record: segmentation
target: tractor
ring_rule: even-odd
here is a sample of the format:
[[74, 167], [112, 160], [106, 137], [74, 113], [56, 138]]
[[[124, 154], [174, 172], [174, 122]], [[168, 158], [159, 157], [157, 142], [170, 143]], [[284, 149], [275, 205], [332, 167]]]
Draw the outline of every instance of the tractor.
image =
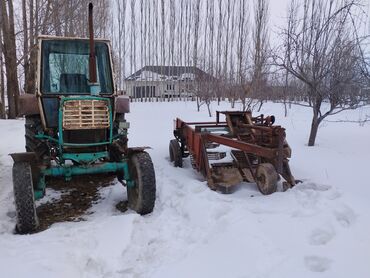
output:
[[152, 212], [155, 204], [156, 186], [154, 167], [150, 155], [144, 150], [148, 147], [128, 147], [127, 133], [129, 125], [124, 116], [129, 112], [129, 97], [118, 94], [114, 81], [112, 58], [109, 40], [94, 39], [93, 28], [93, 5], [89, 3], [89, 38], [77, 38], [42, 36], [38, 37], [38, 48], [35, 93], [21, 95], [18, 102], [20, 114], [25, 117], [25, 141], [26, 152], [10, 154], [14, 161], [12, 173], [16, 214], [16, 232], [23, 234], [37, 231], [39, 224], [35, 201], [44, 197], [48, 180], [52, 177], [63, 177], [68, 183], [73, 176], [97, 174], [113, 174], [127, 189], [128, 207], [142, 215]]

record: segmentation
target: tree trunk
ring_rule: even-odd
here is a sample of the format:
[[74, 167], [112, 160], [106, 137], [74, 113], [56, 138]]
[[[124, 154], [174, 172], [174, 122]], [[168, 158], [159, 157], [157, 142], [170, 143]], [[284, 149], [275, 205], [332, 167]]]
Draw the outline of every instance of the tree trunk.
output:
[[23, 47], [24, 63], [23, 68], [24, 66], [24, 91], [27, 92], [27, 83], [29, 76], [28, 77], [29, 67], [29, 62], [28, 55], [29, 51], [28, 46], [29, 40], [28, 35], [29, 31], [28, 30], [27, 17], [26, 0], [22, 0], [22, 4], [23, 28]]
[[259, 113], [263, 105], [263, 100], [260, 100], [260, 104], [258, 110]]
[[314, 111], [312, 120], [310, 133], [309, 137], [308, 146], [314, 146], [320, 122], [317, 111]]
[[[233, 96], [231, 99], [231, 108], [235, 108], [235, 99]], [[245, 102], [243, 102], [243, 112], [245, 109]]]
[[[3, 51], [5, 59], [6, 74], [7, 84], [7, 89], [8, 103], [9, 111], [8, 118], [12, 119], [16, 118], [18, 113], [17, 108], [17, 102], [19, 94], [18, 79], [17, 67], [16, 48], [14, 26], [14, 20], [13, 1], [1, 1], [0, 8], [2, 19], [3, 43], [4, 47]], [[7, 10], [6, 3], [8, 5], [9, 15]]]
[[[1, 42], [0, 45], [0, 102], [1, 100], [0, 107], [0, 118], [4, 119], [6, 118], [5, 99], [4, 79], [4, 69], [3, 54], [3, 50]], [[2, 30], [0, 27], [0, 42], [3, 41], [2, 38]], [[0, 24], [2, 24], [1, 20], [1, 16], [0, 19]]]
[[284, 117], [287, 117], [288, 113], [287, 108], [287, 104], [285, 98], [284, 101]]
[[213, 117], [212, 116], [210, 108], [211, 101], [209, 100], [207, 100], [206, 103], [209, 116], [209, 117]]
[[196, 96], [197, 108], [198, 113], [200, 110], [200, 108], [201, 104], [198, 96]]

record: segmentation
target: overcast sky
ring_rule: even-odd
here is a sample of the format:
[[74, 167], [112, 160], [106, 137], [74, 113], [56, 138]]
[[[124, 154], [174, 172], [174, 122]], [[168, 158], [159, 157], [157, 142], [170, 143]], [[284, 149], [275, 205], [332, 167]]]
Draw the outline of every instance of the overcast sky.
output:
[[[291, 0], [269, 0], [269, 4], [270, 20], [271, 31], [277, 31], [279, 26], [283, 26], [285, 22], [286, 14], [288, 6]], [[363, 4], [364, 4], [364, 8], [363, 8], [367, 15], [367, 27], [365, 31], [369, 34], [370, 34], [370, 17], [369, 19], [370, 11], [370, 0], [362, 0]], [[274, 36], [272, 33], [271, 40], [272, 38], [273, 40]], [[330, 1], [328, 0], [321, 0], [324, 1]], [[250, 0], [244, 0], [247, 1], [252, 1]]]

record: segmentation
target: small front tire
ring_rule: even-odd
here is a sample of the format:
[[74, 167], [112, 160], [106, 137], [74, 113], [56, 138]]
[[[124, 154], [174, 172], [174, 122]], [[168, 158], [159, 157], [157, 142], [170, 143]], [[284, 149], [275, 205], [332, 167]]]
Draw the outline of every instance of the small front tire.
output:
[[267, 195], [274, 193], [277, 189], [277, 184], [279, 175], [276, 171], [274, 166], [270, 163], [263, 163], [258, 165], [256, 172], [256, 182], [259, 190], [262, 194]]
[[129, 163], [129, 169], [130, 177], [134, 184], [132, 185], [128, 184], [127, 187], [128, 202], [128, 206], [133, 210], [142, 215], [144, 215], [152, 212], [155, 204], [156, 192], [156, 182], [154, 168], [152, 161], [148, 153], [144, 152], [134, 153], [130, 158]]
[[169, 147], [170, 161], [173, 162], [174, 166], [182, 168], [183, 165], [181, 148], [179, 143], [176, 139], [172, 139], [170, 142]]

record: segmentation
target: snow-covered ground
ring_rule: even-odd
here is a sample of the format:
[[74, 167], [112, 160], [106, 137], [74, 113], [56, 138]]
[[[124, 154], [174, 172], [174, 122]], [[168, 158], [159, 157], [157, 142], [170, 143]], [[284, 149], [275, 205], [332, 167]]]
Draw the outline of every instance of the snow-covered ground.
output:
[[[157, 198], [154, 213], [143, 217], [131, 211], [121, 213], [114, 206], [126, 196], [125, 189], [119, 184], [103, 188], [101, 193], [104, 198], [91, 209], [96, 212], [86, 216], [87, 221], [58, 223], [53, 225], [47, 230], [36, 234], [23, 236], [12, 234], [15, 224], [11, 177], [11, 159], [7, 153], [24, 151], [23, 120], [0, 121], [0, 277], [251, 277], [348, 277], [365, 278], [370, 277], [370, 173], [369, 169], [370, 149], [370, 125], [360, 126], [354, 123], [324, 123], [320, 129], [316, 147], [306, 147], [311, 115], [311, 111], [301, 107], [292, 107], [287, 118], [283, 118], [283, 106], [270, 103], [263, 106], [263, 114], [275, 114], [278, 123], [286, 127], [288, 141], [294, 153], [290, 163], [294, 177], [304, 182], [285, 192], [278, 192], [269, 196], [262, 196], [253, 184], [244, 184], [232, 195], [223, 195], [210, 190], [199, 174], [191, 168], [190, 161], [186, 160], [182, 169], [172, 167], [168, 157], [168, 142], [172, 138], [173, 120], [177, 115], [185, 120], [209, 120], [205, 106], [198, 114], [194, 102], [178, 102], [174, 103], [133, 103], [128, 118], [131, 123], [130, 146], [150, 145], [153, 149], [149, 151], [154, 162], [157, 182]], [[370, 113], [366, 111], [350, 111], [330, 119], [359, 119], [359, 113]], [[229, 104], [223, 103], [220, 108], [213, 104], [212, 111], [229, 109]]]

